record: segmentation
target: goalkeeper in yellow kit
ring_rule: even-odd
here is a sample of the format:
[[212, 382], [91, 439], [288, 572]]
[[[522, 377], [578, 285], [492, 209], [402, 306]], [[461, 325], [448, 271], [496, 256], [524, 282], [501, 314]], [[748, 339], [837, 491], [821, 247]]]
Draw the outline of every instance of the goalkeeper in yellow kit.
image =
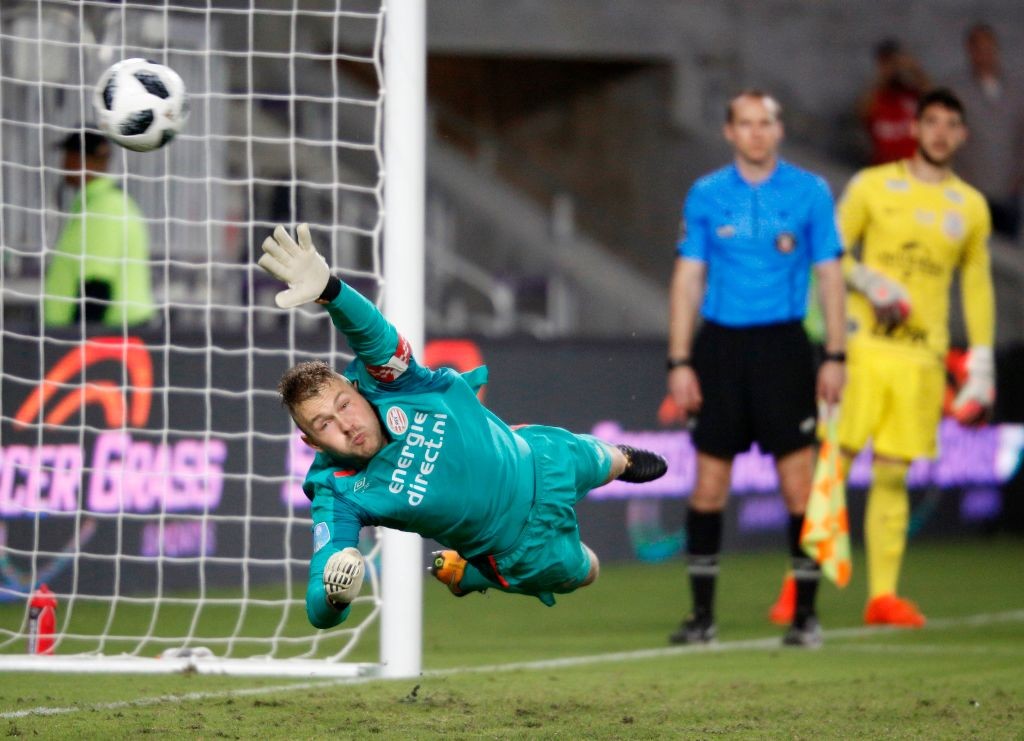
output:
[[[987, 244], [991, 217], [982, 195], [951, 172], [952, 157], [968, 136], [962, 103], [948, 90], [940, 89], [924, 95], [919, 102], [914, 127], [917, 149], [912, 158], [863, 170], [854, 177], [838, 206], [838, 224], [846, 250], [844, 269], [848, 285], [848, 380], [839, 416], [839, 438], [848, 462], [871, 440], [874, 456], [864, 524], [870, 594], [865, 613], [866, 624], [920, 627], [926, 620], [915, 604], [896, 595], [909, 518], [907, 471], [913, 458], [935, 458], [945, 386], [944, 359], [948, 349], [949, 292], [953, 274], [958, 270], [969, 344], [968, 377], [952, 405], [953, 414], [964, 425], [983, 421], [994, 401], [994, 302]], [[788, 600], [781, 598], [774, 615]]]

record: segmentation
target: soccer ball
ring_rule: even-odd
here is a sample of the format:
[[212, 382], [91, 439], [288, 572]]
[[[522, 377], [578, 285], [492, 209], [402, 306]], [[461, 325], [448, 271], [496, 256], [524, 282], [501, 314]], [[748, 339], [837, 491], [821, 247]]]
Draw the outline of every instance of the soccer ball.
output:
[[117, 62], [103, 73], [95, 88], [93, 102], [100, 128], [107, 137], [125, 148], [140, 152], [152, 151], [166, 145], [183, 127], [189, 114], [185, 86], [180, 76], [167, 66], [141, 58], [132, 58]]

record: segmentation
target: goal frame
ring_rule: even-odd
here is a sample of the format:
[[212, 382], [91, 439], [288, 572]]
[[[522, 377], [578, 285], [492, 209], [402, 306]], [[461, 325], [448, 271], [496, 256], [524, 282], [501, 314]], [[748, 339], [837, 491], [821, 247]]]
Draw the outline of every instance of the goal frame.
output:
[[[417, 352], [423, 353], [424, 337], [425, 89], [426, 29], [425, 0], [406, 0], [382, 5], [384, 74], [383, 135], [384, 210], [383, 227], [383, 305], [388, 318], [399, 327]], [[34, 655], [0, 654], [0, 671], [163, 674], [190, 673], [244, 676], [395, 678], [419, 676], [422, 666], [422, 539], [414, 534], [381, 528], [381, 608], [379, 612], [380, 663], [336, 662], [328, 659], [252, 658], [219, 658], [202, 648], [167, 650], [161, 658], [91, 653], [68, 655]]]

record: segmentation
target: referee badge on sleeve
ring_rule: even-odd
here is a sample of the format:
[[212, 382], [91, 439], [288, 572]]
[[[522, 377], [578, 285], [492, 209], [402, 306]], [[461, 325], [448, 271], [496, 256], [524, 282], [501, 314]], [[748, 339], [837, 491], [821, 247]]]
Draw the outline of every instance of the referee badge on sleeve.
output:
[[796, 246], [796, 239], [794, 234], [790, 232], [782, 232], [777, 235], [775, 243], [777, 250], [783, 254], [788, 254], [792, 253]]

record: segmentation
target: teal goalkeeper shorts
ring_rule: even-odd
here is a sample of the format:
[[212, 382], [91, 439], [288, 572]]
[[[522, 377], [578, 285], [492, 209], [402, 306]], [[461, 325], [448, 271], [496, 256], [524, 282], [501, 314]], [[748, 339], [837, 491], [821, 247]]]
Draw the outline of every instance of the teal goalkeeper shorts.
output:
[[604, 482], [610, 473], [611, 457], [608, 446], [592, 436], [572, 433], [561, 428], [533, 425], [515, 430], [529, 445], [534, 455], [535, 475], [534, 503], [524, 529], [511, 547], [493, 557], [497, 572], [507, 583], [507, 591], [536, 595], [546, 604], [555, 604], [551, 593], [570, 593], [583, 582], [590, 569], [589, 557], [582, 544], [574, 504]]

